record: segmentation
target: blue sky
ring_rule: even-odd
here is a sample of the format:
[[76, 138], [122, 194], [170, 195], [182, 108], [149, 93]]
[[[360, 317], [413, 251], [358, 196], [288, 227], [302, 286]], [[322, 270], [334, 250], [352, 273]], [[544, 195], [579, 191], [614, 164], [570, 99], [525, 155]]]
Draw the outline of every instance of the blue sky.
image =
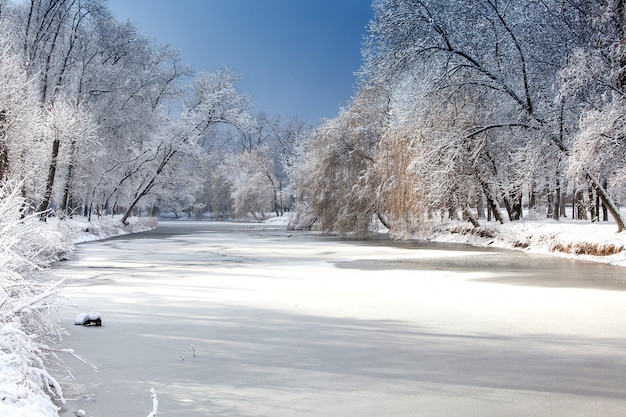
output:
[[356, 80], [354, 74], [359, 69], [361, 62], [360, 52], [367, 25], [372, 16], [369, 0], [109, 0], [109, 6], [118, 19], [135, 23], [142, 34], [159, 42], [168, 44], [181, 51], [182, 58], [198, 71], [213, 71], [224, 66], [244, 77], [237, 85], [238, 91], [249, 93], [255, 105], [254, 111], [264, 111], [272, 115], [279, 113], [286, 117], [295, 116], [314, 123], [321, 119], [334, 117], [338, 111], [354, 94]]

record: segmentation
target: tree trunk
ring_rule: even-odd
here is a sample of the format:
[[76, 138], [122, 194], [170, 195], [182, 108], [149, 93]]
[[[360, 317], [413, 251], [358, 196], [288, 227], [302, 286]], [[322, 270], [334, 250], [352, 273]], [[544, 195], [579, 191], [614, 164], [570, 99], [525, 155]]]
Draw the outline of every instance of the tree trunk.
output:
[[560, 187], [559, 198], [559, 217], [562, 218], [567, 218], [566, 207], [565, 194], [562, 190], [567, 188], [567, 180], [564, 180], [564, 184]]
[[273, 197], [273, 208], [276, 215], [278, 218], [282, 214], [281, 211], [279, 199], [279, 190], [276, 185], [275, 182], [272, 177], [270, 172], [266, 172], [265, 174], [269, 181], [272, 189]]
[[589, 209], [591, 221], [594, 222], [598, 220], [598, 215], [597, 206], [595, 203], [594, 195], [594, 191], [593, 187], [590, 186], [588, 189], [589, 203]]
[[6, 141], [6, 133], [5, 131], [7, 122], [6, 117], [6, 110], [0, 110], [0, 181], [6, 180], [8, 176], [9, 165], [8, 148]]
[[554, 199], [555, 201], [554, 195], [552, 192], [548, 191], [547, 198], [547, 213], [546, 217], [550, 219], [554, 219], [555, 216], [554, 211], [555, 204], [554, 203]]
[[481, 186], [487, 200], [487, 204], [489, 208], [489, 210], [494, 216], [497, 221], [502, 224], [504, 223], [504, 219], [500, 210], [498, 202], [489, 189], [487, 184], [484, 181], [480, 180]]
[[[608, 222], [608, 212], [607, 208], [605, 204], [601, 202], [601, 204], [603, 215], [603, 221]], [[604, 189], [607, 189], [608, 185], [608, 181], [605, 179], [604, 178], [602, 185]]]
[[53, 142], [51, 158], [46, 185], [44, 193], [44, 197], [42, 201], [37, 210], [40, 214], [41, 219], [44, 221], [46, 220], [48, 214], [48, 210], [51, 198], [53, 188], [57, 165], [58, 157], [60, 146], [60, 140], [57, 135]]
[[93, 206], [93, 201], [89, 203], [87, 211], [87, 216], [88, 222], [91, 222]]
[[560, 207], [561, 203], [561, 190], [560, 181], [558, 177], [557, 175], [556, 182], [555, 196], [554, 203], [554, 217], [555, 221], [560, 219], [561, 209]]
[[576, 190], [574, 193], [574, 200], [575, 214], [575, 218], [579, 220], [587, 220], [586, 210], [584, 206], [584, 194], [582, 190]]
[[470, 222], [475, 228], [479, 228], [480, 224], [476, 218], [472, 213], [468, 206], [464, 204], [462, 207], [462, 210], [464, 218]]
[[60, 211], [63, 215], [68, 216], [68, 206], [70, 206], [70, 201], [71, 197], [70, 192], [73, 173], [74, 161], [75, 150], [76, 146], [76, 142], [72, 141], [70, 145], [71, 149], [70, 148], [71, 159], [68, 165], [63, 187], [63, 194], [60, 203]]
[[534, 188], [530, 191], [529, 196], [529, 209], [532, 209], [536, 207], [537, 203], [537, 194]]
[[502, 213], [499, 208], [498, 201], [493, 194], [489, 188], [489, 186], [481, 177], [477, 176], [478, 181], [480, 185], [483, 190], [483, 195], [484, 193], [487, 200], [487, 206], [489, 209], [488, 213], [490, 213], [487, 220], [491, 220], [491, 213], [495, 218], [500, 224], [504, 224], [504, 217], [502, 217]]
[[8, 155], [8, 151], [7, 147], [6, 147], [1, 144], [0, 145], [1, 148], [0, 153], [0, 181], [5, 181], [8, 177], [9, 162]]
[[136, 195], [130, 205], [126, 210], [121, 220], [124, 225], [128, 225], [127, 221], [131, 214], [133, 209], [135, 208], [139, 201], [151, 191], [155, 184], [158, 177], [169, 162], [174, 156], [177, 152], [176, 148], [165, 154], [159, 166], [150, 180]]
[[522, 193], [517, 191], [516, 191], [511, 194], [504, 196], [504, 202], [510, 221], [516, 221], [521, 219], [522, 215]]
[[[379, 220], [383, 225], [385, 227], [390, 230], [391, 230], [391, 227], [387, 219], [381, 214], [379, 210], [375, 210], [376, 214]], [[312, 222], [310, 226], [307, 226], [310, 228], [314, 222]]]
[[601, 201], [606, 207], [609, 212], [613, 218], [618, 228], [617, 233], [622, 232], [625, 228], [625, 224], [618, 207], [614, 204], [611, 198], [608, 194], [606, 190], [601, 184], [599, 180], [588, 171], [586, 173], [587, 177], [591, 182], [593, 188], [595, 189], [599, 196]]
[[600, 200], [600, 196], [596, 191], [596, 197], [594, 207], [595, 221], [599, 222], [600, 220], [600, 205], [601, 207]]
[[128, 219], [132, 213], [138, 203], [143, 197], [149, 193], [154, 184], [156, 180], [156, 174], [150, 181], [135, 197], [129, 206], [126, 210], [121, 220], [124, 225], [128, 225]]
[[482, 193], [479, 193], [477, 200], [477, 218], [480, 219], [485, 219], [485, 212], [484, 201], [482, 197]]
[[554, 191], [548, 189], [547, 194], [547, 202], [548, 206], [547, 211], [547, 217], [555, 220], [559, 220], [561, 215], [561, 201], [562, 199], [560, 182], [557, 175]]

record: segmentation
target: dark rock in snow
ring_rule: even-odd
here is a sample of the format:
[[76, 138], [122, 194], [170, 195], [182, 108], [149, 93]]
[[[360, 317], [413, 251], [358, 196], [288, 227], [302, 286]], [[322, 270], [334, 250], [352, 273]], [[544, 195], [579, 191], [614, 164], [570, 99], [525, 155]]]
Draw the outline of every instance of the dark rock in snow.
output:
[[94, 312], [87, 313], [83, 313], [76, 316], [74, 325], [93, 326], [101, 326], [102, 324], [101, 317], [100, 313]]

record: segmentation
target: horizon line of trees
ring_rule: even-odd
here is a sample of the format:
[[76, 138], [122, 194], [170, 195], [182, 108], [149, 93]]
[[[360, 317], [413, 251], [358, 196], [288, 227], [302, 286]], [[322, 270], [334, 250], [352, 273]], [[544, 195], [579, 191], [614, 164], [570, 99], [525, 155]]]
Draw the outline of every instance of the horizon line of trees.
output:
[[479, 228], [483, 217], [500, 222], [521, 220], [523, 213], [555, 219], [567, 216], [596, 220], [612, 218], [621, 232], [625, 225], [619, 209], [626, 192], [626, 104], [626, 48], [623, 0], [373, 0], [374, 15], [365, 38], [356, 94], [337, 116], [314, 127], [298, 119], [251, 113], [251, 99], [234, 88], [240, 76], [226, 69], [201, 74], [184, 65], [177, 51], [144, 38], [131, 23], [116, 21], [103, 0], [0, 0], [0, 183], [19, 183], [27, 212], [61, 216], [120, 214], [123, 223], [131, 214], [185, 211], [200, 216], [209, 211], [215, 218], [261, 218], [293, 209], [292, 228], [314, 228], [334, 233], [363, 235], [382, 224], [400, 239], [425, 232], [434, 217], [465, 219]]
[[527, 209], [533, 215], [555, 219], [568, 216], [606, 221], [610, 214], [620, 233], [625, 227], [618, 205], [624, 202], [626, 187], [626, 65], [625, 6], [623, 0], [373, 0], [374, 13], [363, 47], [358, 92], [336, 117], [318, 126], [302, 151], [292, 179], [297, 190], [295, 228], [314, 228], [334, 233], [364, 235], [381, 223], [395, 236], [402, 238], [425, 232], [433, 217], [465, 219], [477, 228], [484, 216], [499, 222], [520, 220]]
[[155, 213], [159, 211], [210, 210], [225, 216], [261, 216], [273, 211], [280, 213], [289, 205], [289, 189], [286, 172], [292, 161], [293, 148], [307, 136], [310, 126], [297, 118], [271, 117], [263, 113], [253, 115], [250, 97], [235, 90], [239, 76], [224, 68], [211, 73], [197, 73], [183, 63], [178, 51], [167, 45], [160, 45], [141, 35], [131, 23], [117, 21], [106, 5], [106, 0], [32, 0], [24, 2], [0, 1], [0, 184], [19, 183], [25, 203], [24, 213], [39, 212], [42, 220], [51, 215], [67, 217], [77, 213], [88, 217], [119, 213], [123, 223], [134, 213]]

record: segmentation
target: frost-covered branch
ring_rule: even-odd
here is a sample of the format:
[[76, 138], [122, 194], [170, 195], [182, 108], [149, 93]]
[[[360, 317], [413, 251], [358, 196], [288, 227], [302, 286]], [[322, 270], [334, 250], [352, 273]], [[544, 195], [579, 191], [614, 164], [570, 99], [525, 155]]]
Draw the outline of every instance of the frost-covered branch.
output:
[[47, 298], [51, 297], [57, 293], [56, 288], [60, 286], [65, 280], [63, 279], [58, 281], [49, 287], [41, 290], [41, 293], [28, 300], [27, 301], [16, 306], [9, 313], [14, 315], [19, 313], [29, 308], [37, 307], [41, 301]]

